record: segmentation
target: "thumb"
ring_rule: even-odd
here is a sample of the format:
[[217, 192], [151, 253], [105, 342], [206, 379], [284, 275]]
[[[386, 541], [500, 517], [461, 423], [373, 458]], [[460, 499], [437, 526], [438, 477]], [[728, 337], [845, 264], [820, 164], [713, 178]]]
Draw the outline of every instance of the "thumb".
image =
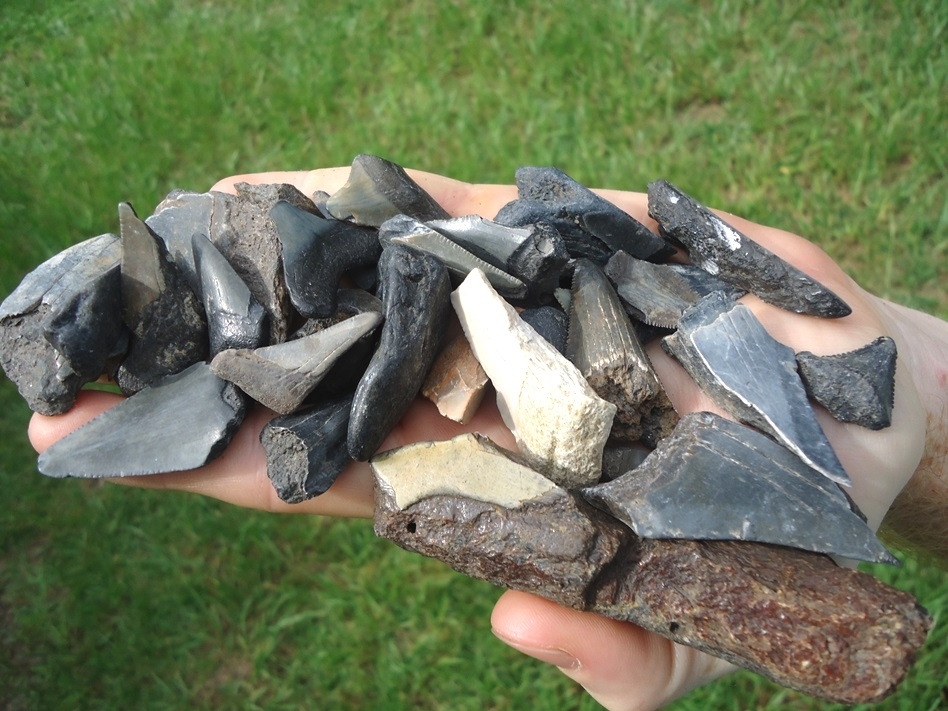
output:
[[726, 662], [673, 642], [630, 623], [618, 622], [593, 613], [573, 610], [527, 593], [508, 591], [500, 598], [493, 611], [491, 622], [494, 634], [510, 646], [530, 656], [559, 667], [562, 672], [581, 685], [598, 702], [611, 711], [641, 711], [655, 709], [730, 671], [733, 667]]

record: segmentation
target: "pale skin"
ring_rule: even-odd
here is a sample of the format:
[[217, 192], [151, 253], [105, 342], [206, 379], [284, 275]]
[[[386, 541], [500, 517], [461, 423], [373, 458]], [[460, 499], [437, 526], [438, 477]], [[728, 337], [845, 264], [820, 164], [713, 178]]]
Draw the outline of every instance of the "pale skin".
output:
[[[884, 334], [896, 339], [899, 356], [893, 426], [877, 432], [835, 422], [825, 411], [818, 411], [819, 420], [854, 484], [849, 492], [875, 529], [883, 523], [916, 548], [948, 562], [948, 323], [876, 297], [856, 285], [820, 248], [798, 236], [721, 213], [733, 226], [828, 286], [851, 306], [854, 313], [841, 320], [823, 320], [784, 312], [751, 296], [743, 297], [774, 337], [797, 351], [831, 354], [855, 349]], [[494, 634], [518, 650], [556, 666], [581, 685], [603, 706], [614, 711], [655, 709], [732, 669], [729, 665], [631, 625], [568, 609], [525, 593], [508, 591], [497, 601], [491, 621]], [[195, 492], [241, 506], [279, 512], [361, 517], [372, 516], [372, 477], [367, 463], [354, 463], [325, 495], [291, 507], [278, 499], [265, 473], [265, 456], [258, 440], [259, 431], [272, 413], [260, 408], [251, 412], [231, 445], [219, 459], [198, 470], [122, 480], [127, 485]], [[417, 441], [445, 439], [465, 431], [483, 432], [502, 446], [513, 448], [513, 441], [492, 403], [485, 403], [471, 422], [463, 427], [440, 416], [432, 404], [420, 399], [385, 441], [382, 450]], [[468, 184], [428, 173], [410, 171], [413, 178], [453, 215], [478, 214], [490, 218], [517, 194], [514, 186]], [[56, 417], [33, 416], [28, 433], [35, 448], [40, 451], [118, 401], [117, 395], [88, 390], [70, 412]], [[244, 175], [224, 179], [212, 189], [233, 193], [235, 183], [292, 183], [308, 196], [321, 189], [331, 194], [345, 183], [350, 169], [346, 167], [311, 171]], [[655, 345], [648, 351], [677, 411], [716, 410], [679, 366]], [[653, 229], [644, 194], [605, 190], [598, 192]]]

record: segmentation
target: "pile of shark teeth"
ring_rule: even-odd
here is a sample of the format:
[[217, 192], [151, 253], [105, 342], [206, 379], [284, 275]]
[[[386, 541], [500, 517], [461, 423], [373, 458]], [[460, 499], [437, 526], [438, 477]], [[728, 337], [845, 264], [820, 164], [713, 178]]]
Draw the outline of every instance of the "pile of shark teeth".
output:
[[[291, 185], [237, 185], [237, 194], [174, 192], [143, 222], [128, 204], [119, 205], [120, 235], [102, 235], [68, 249], [33, 270], [0, 306], [0, 364], [34, 411], [51, 416], [69, 410], [86, 384], [105, 377], [130, 397], [43, 452], [37, 467], [49, 477], [122, 477], [199, 468], [223, 452], [253, 401], [278, 413], [261, 432], [271, 480], [281, 499], [295, 504], [326, 492], [352, 460], [370, 460], [376, 479], [376, 532], [404, 547], [437, 557], [464, 573], [639, 625], [813, 695], [846, 703], [874, 701], [892, 693], [924, 641], [932, 618], [911, 596], [834, 562], [833, 557], [894, 563], [843, 488], [851, 482], [816, 420], [813, 401], [842, 421], [877, 430], [890, 425], [894, 400], [895, 346], [883, 337], [847, 355], [797, 353], [775, 340], [738, 299], [747, 292], [784, 309], [816, 318], [846, 318], [850, 309], [837, 295], [754, 242], [665, 180], [649, 184], [649, 212], [659, 225], [658, 234], [554, 167], [517, 170], [518, 196], [491, 220], [472, 215], [451, 218], [399, 165], [361, 154], [340, 191], [307, 197]], [[477, 435], [376, 452], [420, 392], [446, 416], [466, 423], [491, 384], [518, 448], [514, 454]], [[663, 347], [733, 420], [706, 413], [676, 414], [642, 346], [659, 337]]]

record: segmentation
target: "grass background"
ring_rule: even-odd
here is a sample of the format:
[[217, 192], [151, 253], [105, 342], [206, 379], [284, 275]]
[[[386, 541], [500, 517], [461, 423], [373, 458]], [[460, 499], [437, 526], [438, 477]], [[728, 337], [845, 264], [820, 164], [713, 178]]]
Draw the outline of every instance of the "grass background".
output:
[[[5, 0], [0, 8], [0, 295], [10, 292], [29, 269], [69, 244], [117, 228], [116, 203], [127, 199], [144, 215], [173, 187], [204, 190], [220, 177], [238, 172], [345, 165], [359, 152], [375, 152], [403, 164], [478, 182], [510, 182], [519, 164], [553, 164], [588, 185], [642, 190], [653, 178], [666, 177], [707, 203], [805, 235], [823, 245], [855, 278], [883, 296], [948, 318], [948, 207], [945, 202], [948, 113], [948, 6], [943, 2], [603, 2], [581, 7], [573, 2], [366, 2], [107, 0]], [[556, 671], [510, 651], [489, 634], [489, 612], [498, 591], [373, 538], [369, 523], [258, 514], [187, 496], [39, 477], [24, 431], [29, 413], [5, 379], [0, 397], [0, 709], [593, 709], [599, 707]], [[880, 709], [934, 709], [948, 707], [948, 581], [944, 573], [909, 560], [901, 570], [871, 570], [916, 595], [941, 621], [905, 683]], [[830, 708], [741, 672], [709, 686], [675, 705], [675, 709]]]

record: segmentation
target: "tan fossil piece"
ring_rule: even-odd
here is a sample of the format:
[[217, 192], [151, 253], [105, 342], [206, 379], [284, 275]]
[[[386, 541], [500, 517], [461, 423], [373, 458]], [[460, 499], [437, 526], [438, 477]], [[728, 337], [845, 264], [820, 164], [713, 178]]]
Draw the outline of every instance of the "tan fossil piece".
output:
[[443, 416], [460, 423], [467, 423], [477, 410], [483, 398], [488, 380], [487, 374], [476, 358], [466, 337], [461, 333], [449, 342], [439, 355], [432, 368], [422, 389], [422, 394], [434, 403]]

